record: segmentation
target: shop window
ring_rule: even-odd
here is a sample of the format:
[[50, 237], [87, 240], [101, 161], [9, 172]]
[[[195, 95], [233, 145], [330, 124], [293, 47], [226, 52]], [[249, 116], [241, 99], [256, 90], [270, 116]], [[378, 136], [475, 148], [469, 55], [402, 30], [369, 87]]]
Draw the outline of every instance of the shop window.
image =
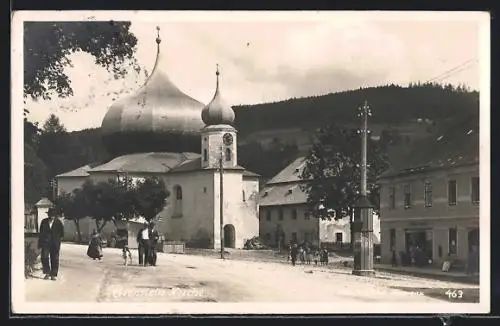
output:
[[424, 187], [424, 195], [425, 207], [432, 207], [432, 183], [430, 182], [425, 182]]
[[449, 229], [449, 253], [450, 255], [454, 255], [457, 254], [457, 230], [456, 228], [453, 228]]
[[472, 203], [477, 204], [479, 203], [480, 199], [479, 197], [480, 189], [479, 177], [472, 177], [471, 180], [471, 199]]
[[448, 204], [451, 206], [455, 206], [457, 202], [457, 184], [456, 180], [449, 180], [448, 183]]

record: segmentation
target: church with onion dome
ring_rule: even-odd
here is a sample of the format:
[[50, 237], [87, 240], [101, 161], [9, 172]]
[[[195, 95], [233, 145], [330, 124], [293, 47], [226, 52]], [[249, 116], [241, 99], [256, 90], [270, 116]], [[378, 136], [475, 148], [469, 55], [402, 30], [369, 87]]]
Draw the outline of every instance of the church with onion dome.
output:
[[[142, 87], [133, 94], [120, 99], [113, 103], [103, 118], [101, 129], [103, 145], [115, 159], [98, 166], [85, 166], [57, 176], [57, 194], [68, 193], [79, 187], [88, 179], [98, 182], [127, 176], [135, 180], [151, 176], [161, 177], [170, 193], [165, 208], [157, 217], [157, 227], [165, 240], [182, 241], [192, 247], [220, 248], [220, 198], [223, 193], [223, 229], [225, 246], [231, 248], [242, 248], [246, 240], [259, 235], [258, 205], [259, 176], [238, 165], [237, 132], [233, 125], [235, 117], [234, 111], [224, 100], [221, 93], [219, 66], [215, 73], [215, 92], [210, 102], [206, 105], [181, 91], [171, 80], [164, 70], [163, 58], [160, 48], [161, 40], [158, 32], [156, 62], [150, 75]], [[93, 221], [86, 218], [88, 226], [79, 226], [83, 234], [96, 228]], [[68, 239], [76, 232], [72, 223], [65, 227]], [[108, 224], [102, 232], [115, 233], [113, 222]], [[135, 236], [129, 232], [129, 246], [135, 247]], [[221, 185], [220, 170], [221, 161], [223, 168], [223, 176]]]

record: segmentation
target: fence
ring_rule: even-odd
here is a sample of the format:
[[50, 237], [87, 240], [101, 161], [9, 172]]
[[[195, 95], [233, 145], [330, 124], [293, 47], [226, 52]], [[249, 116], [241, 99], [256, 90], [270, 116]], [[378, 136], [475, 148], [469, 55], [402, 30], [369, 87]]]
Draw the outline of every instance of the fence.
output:
[[185, 251], [185, 243], [180, 241], [164, 241], [163, 244], [162, 252], [169, 253], [184, 253]]

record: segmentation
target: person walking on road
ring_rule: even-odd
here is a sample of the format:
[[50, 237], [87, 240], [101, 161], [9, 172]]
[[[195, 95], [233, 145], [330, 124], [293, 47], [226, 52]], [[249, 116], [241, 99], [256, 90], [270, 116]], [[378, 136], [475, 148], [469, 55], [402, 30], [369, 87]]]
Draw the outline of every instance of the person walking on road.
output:
[[55, 211], [50, 207], [47, 213], [48, 217], [42, 220], [40, 228], [38, 243], [38, 248], [41, 249], [41, 260], [43, 268], [43, 272], [45, 275], [44, 279], [50, 279], [55, 281], [57, 278], [59, 267], [59, 258], [61, 243], [64, 236], [64, 227], [61, 221], [55, 217]]
[[148, 223], [144, 222], [144, 226], [138, 233], [137, 240], [138, 244], [139, 258], [139, 265], [147, 266], [150, 262], [150, 242], [149, 233], [150, 231]]
[[96, 230], [94, 230], [91, 236], [91, 238], [87, 252], [87, 255], [94, 260], [98, 259], [101, 260], [103, 256], [102, 247], [102, 241], [100, 237], [100, 236]]
[[149, 225], [149, 229], [150, 249], [150, 260], [149, 264], [153, 266], [156, 266], [157, 258], [157, 248], [158, 244], [159, 236], [157, 229], [155, 227], [155, 223], [152, 221]]
[[294, 266], [296, 265], [296, 261], [298, 253], [298, 251], [297, 244], [293, 244], [293, 245], [290, 251], [291, 263], [292, 261], [292, 266]]

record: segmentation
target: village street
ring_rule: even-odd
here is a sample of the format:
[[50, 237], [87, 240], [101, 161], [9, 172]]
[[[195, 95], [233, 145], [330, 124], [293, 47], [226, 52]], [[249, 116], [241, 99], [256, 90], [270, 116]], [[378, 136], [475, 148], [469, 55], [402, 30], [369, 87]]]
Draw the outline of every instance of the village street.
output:
[[190, 255], [158, 254], [158, 267], [145, 267], [137, 266], [137, 251], [133, 251], [133, 266], [123, 266], [120, 249], [105, 248], [103, 261], [93, 261], [86, 256], [86, 246], [62, 244], [60, 274], [57, 281], [43, 280], [39, 272], [35, 278], [26, 280], [26, 301], [31, 302], [211, 302], [361, 302], [382, 302], [386, 301], [411, 302], [441, 302], [449, 301], [445, 294], [446, 290], [455, 288], [464, 291], [464, 296], [459, 302], [478, 302], [478, 286], [453, 283], [379, 272], [375, 278], [366, 278], [351, 275], [348, 269], [325, 269], [320, 267], [299, 265], [294, 267], [288, 264], [231, 260], [221, 260], [216, 258]]

